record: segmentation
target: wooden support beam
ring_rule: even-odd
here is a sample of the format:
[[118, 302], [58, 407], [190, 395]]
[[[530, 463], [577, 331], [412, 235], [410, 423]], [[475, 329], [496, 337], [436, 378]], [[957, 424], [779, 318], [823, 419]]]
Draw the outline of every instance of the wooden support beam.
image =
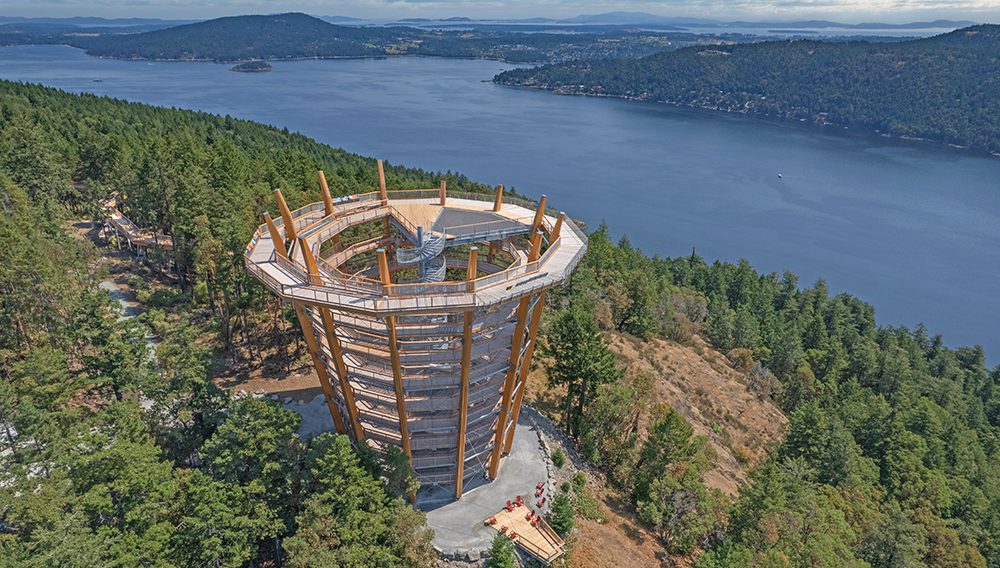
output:
[[[542, 311], [542, 307], [545, 303], [545, 292], [543, 291], [539, 296], [531, 313], [531, 324], [528, 328], [528, 342], [524, 351], [524, 360], [515, 363], [512, 358], [511, 367], [507, 372], [507, 379], [510, 383], [510, 390], [513, 391], [515, 385], [520, 384], [521, 386], [511, 406], [510, 417], [510, 429], [500, 449], [504, 454], [510, 452], [510, 445], [514, 437], [514, 431], [517, 427], [517, 419], [521, 412], [521, 402], [524, 398], [525, 382], [528, 377], [528, 369], [531, 364], [531, 357], [535, 350], [535, 336], [538, 332], [538, 324]], [[536, 231], [531, 237], [531, 250], [528, 254], [528, 262], [535, 262], [540, 255], [542, 248], [542, 231]], [[507, 428], [505, 423], [504, 427], [497, 425], [497, 439], [501, 439], [501, 428]], [[522, 300], [527, 313], [528, 298]], [[504, 385], [505, 398], [509, 398], [506, 392], [508, 387]], [[497, 447], [493, 447], [493, 453], [497, 454]], [[518, 325], [522, 325], [518, 314]], [[522, 334], [525, 328], [521, 326]]]
[[540, 256], [542, 240], [542, 231], [537, 230], [531, 235], [530, 240], [531, 246], [528, 257], [528, 262], [534, 262], [538, 260]]
[[565, 212], [560, 212], [558, 216], [555, 224], [550, 234], [549, 239], [550, 247], [559, 237], [565, 216]]
[[[459, 423], [457, 443], [455, 499], [461, 498], [464, 479], [464, 468], [469, 390], [469, 380], [471, 364], [472, 332], [472, 327], [474, 319], [474, 311], [470, 310], [464, 313], [462, 349], [462, 358], [460, 380]], [[467, 273], [467, 280], [471, 286], [476, 274], [477, 258], [477, 247], [473, 246], [470, 250]]]
[[512, 341], [508, 370], [505, 379], [501, 403], [495, 433], [494, 443], [489, 464], [489, 477], [494, 480], [497, 475], [501, 456], [501, 452], [504, 441], [504, 433], [511, 404], [511, 398], [520, 358], [521, 346], [524, 334], [530, 297], [524, 297], [519, 302], [517, 312], [517, 320]]
[[328, 307], [319, 307], [326, 337], [334, 359], [334, 363], [341, 389], [344, 403], [348, 411], [349, 418], [354, 434], [355, 440], [360, 441], [364, 439], [365, 435], [360, 419], [353, 388], [349, 381], [349, 374], [343, 358], [343, 350], [339, 339], [336, 335], [332, 316]]
[[497, 186], [493, 208], [493, 212], [499, 212], [501, 208], [503, 201], [504, 186], [501, 184]]
[[279, 207], [280, 212], [284, 223], [285, 234], [285, 238], [289, 240], [294, 240], [297, 236], [293, 220], [289, 209], [280, 189], [275, 189], [274, 191]]
[[440, 184], [439, 195], [439, 202], [442, 207], [446, 205], [446, 180], [441, 180]]
[[281, 256], [287, 258], [287, 251], [285, 245], [284, 239], [273, 222], [268, 212], [264, 212], [263, 216], [268, 228], [269, 233], [271, 237], [275, 251]]
[[395, 317], [390, 316], [385, 319], [389, 332], [389, 343], [391, 363], [393, 371], [394, 386], [398, 418], [403, 451], [412, 464], [412, 457], [408, 427], [405, 394], [402, 382], [402, 372], [400, 360]]
[[475, 282], [478, 271], [478, 247], [472, 246], [469, 251], [469, 258], [467, 264], [467, 274], [466, 278], [468, 283], [468, 291], [475, 291]]
[[[330, 310], [324, 306], [318, 307], [327, 343], [334, 360], [334, 368], [336, 372], [344, 403], [348, 413], [355, 440], [364, 440], [364, 432], [361, 426], [353, 390], [348, 380], [348, 372], [343, 359], [343, 352], [339, 340], [336, 336], [334, 324]], [[316, 284], [321, 283], [318, 266], [306, 240], [300, 236], [298, 246], [302, 251], [310, 282]]]
[[314, 285], [323, 283], [320, 277], [317, 263], [307, 241], [300, 236], [297, 240], [297, 248], [300, 249], [307, 272], [308, 283]]
[[[402, 373], [396, 329], [396, 318], [388, 315], [385, 319], [389, 334], [389, 341], [390, 357], [392, 366], [398, 418], [402, 443], [404, 452], [412, 463], [405, 396], [402, 381]], [[377, 252], [381, 281], [387, 296], [391, 290], [391, 277], [389, 272], [385, 250], [380, 248]]]
[[385, 179], [383, 162], [380, 158], [377, 162], [378, 178], [380, 195], [381, 199], [383, 205], [386, 205], [388, 201]]
[[326, 402], [332, 416], [336, 430], [341, 434], [347, 434], [347, 429], [339, 410], [334, 401], [332, 388], [316, 340], [311, 322], [306, 314], [303, 306], [298, 303], [293, 303], [294, 308], [316, 371], [319, 378]]
[[520, 365], [519, 382], [520, 387], [517, 391], [513, 405], [510, 430], [507, 432], [503, 447], [503, 454], [510, 453], [514, 432], [516, 428], [520, 410], [527, 384], [526, 384], [536, 343], [536, 338], [542, 311], [545, 301], [546, 292], [543, 290], [539, 295], [531, 315], [531, 321], [528, 334], [528, 342], [523, 360]]
[[532, 232], [536, 231], [541, 225], [544, 214], [546, 203], [546, 195], [542, 195], [539, 200], [538, 205], [534, 219], [532, 225]]
[[489, 246], [487, 254], [487, 261], [492, 264], [495, 260], [495, 256], [497, 252], [498, 248], [498, 241], [489, 241]]
[[316, 172], [322, 194], [326, 216], [334, 215], [334, 205], [325, 174], [322, 170]]
[[383, 288], [383, 295], [387, 296], [391, 295], [392, 289], [391, 275], [388, 266], [386, 250], [384, 248], [376, 249], [380, 278]]

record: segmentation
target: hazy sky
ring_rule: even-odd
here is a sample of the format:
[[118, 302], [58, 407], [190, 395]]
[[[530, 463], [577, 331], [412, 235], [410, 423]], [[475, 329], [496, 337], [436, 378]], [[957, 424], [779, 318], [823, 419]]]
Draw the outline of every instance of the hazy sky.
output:
[[823, 18], [851, 22], [876, 20], [894, 22], [942, 18], [1000, 22], [1000, 0], [484, 0], [151, 0], [0, 0], [0, 15], [61, 17], [70, 16], [191, 18], [208, 18], [227, 15], [300, 11], [318, 15], [343, 15], [367, 18], [437, 17], [456, 16], [516, 18], [538, 16], [568, 16], [617, 10], [640, 11], [669, 16], [689, 16], [714, 18], [771, 19]]

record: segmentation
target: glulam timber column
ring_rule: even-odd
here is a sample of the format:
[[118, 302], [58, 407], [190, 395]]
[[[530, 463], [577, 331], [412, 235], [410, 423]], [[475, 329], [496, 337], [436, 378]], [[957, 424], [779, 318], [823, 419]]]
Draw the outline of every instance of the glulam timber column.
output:
[[[262, 283], [294, 307], [336, 430], [379, 451], [395, 447], [407, 456], [422, 487], [446, 489], [448, 495], [459, 499], [472, 479], [502, 476], [503, 456], [510, 452], [524, 397], [547, 291], [565, 280], [586, 250], [586, 237], [564, 215], [546, 216], [544, 197], [530, 206], [514, 195], [505, 201], [502, 185], [489, 195], [447, 194], [446, 184], [414, 191], [387, 192], [382, 161], [377, 162], [376, 190], [347, 198], [333, 198], [323, 172], [316, 174], [322, 201], [291, 211], [280, 192], [274, 191], [280, 219], [266, 214], [245, 252], [246, 266]], [[435, 226], [426, 242], [450, 247], [469, 246], [464, 276], [440, 282], [407, 282], [400, 262], [385, 249], [390, 239], [402, 248], [421, 248], [416, 226]], [[462, 265], [453, 251], [447, 263], [452, 275]]]

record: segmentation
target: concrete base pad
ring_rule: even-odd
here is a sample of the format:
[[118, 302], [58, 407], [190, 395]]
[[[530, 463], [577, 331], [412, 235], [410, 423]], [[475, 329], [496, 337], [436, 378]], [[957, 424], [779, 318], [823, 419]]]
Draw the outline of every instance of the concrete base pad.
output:
[[537, 500], [534, 496], [536, 483], [547, 481], [547, 469], [546, 458], [538, 435], [534, 427], [522, 414], [517, 426], [510, 454], [502, 460], [497, 480], [492, 481], [477, 479], [471, 482], [460, 500], [454, 500], [451, 486], [422, 489], [418, 495], [417, 508], [426, 512], [428, 525], [435, 531], [433, 545], [441, 554], [462, 557], [471, 552], [473, 557], [478, 557], [478, 553], [487, 550], [497, 532], [483, 523], [485, 519], [493, 515], [517, 495], [521, 495], [525, 502], [533, 509]]
[[[491, 481], [484, 478], [474, 478], [467, 483], [462, 499], [454, 500], [452, 486], [422, 488], [418, 495], [417, 508], [426, 512], [428, 525], [435, 531], [433, 546], [445, 556], [478, 558], [481, 552], [487, 550], [497, 532], [482, 522], [496, 513], [510, 500], [520, 494], [527, 505], [534, 510], [537, 499], [534, 495], [536, 483], [546, 481], [546, 498], [549, 492], [547, 460], [536, 428], [526, 416], [527, 407], [519, 418], [510, 454], [501, 461], [498, 479]], [[331, 417], [321, 394], [309, 402], [283, 400], [284, 406], [299, 413], [304, 418], [298, 432], [302, 437], [310, 437], [334, 429]], [[542, 514], [548, 507], [538, 511]]]

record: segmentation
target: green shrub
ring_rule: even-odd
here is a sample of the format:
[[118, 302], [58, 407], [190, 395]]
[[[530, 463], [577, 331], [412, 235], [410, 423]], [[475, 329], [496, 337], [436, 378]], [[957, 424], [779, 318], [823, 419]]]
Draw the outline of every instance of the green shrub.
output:
[[564, 452], [561, 448], [557, 448], [551, 453], [551, 458], [553, 463], [556, 467], [561, 469], [565, 464], [567, 459]]

